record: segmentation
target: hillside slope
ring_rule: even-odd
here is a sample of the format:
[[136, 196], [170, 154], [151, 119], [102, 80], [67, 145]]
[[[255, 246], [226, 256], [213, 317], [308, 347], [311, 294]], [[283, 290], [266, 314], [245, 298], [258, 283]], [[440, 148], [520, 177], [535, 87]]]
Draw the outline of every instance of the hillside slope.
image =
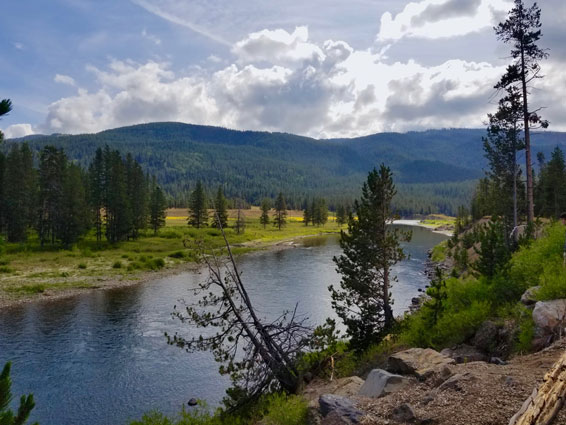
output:
[[[458, 205], [468, 201], [473, 187], [472, 181], [481, 177], [484, 163], [481, 138], [485, 131], [458, 129], [403, 133], [385, 133], [351, 139], [320, 140], [283, 133], [227, 130], [222, 128], [175, 123], [153, 123], [108, 130], [96, 134], [36, 136], [8, 141], [5, 146], [25, 140], [37, 151], [49, 143], [64, 148], [69, 157], [84, 165], [88, 164], [95, 150], [106, 144], [123, 152], [131, 152], [150, 174], [154, 174], [170, 194], [178, 199], [184, 197], [199, 178], [211, 189], [222, 183], [228, 196], [240, 196], [256, 204], [262, 197], [274, 197], [281, 189], [295, 206], [306, 196], [325, 196], [333, 203], [355, 197], [368, 171], [383, 162], [393, 168], [400, 193], [397, 205], [408, 213], [435, 211], [449, 213]], [[534, 139], [535, 149], [541, 149], [548, 154], [557, 143], [566, 146], [566, 134], [558, 133], [536, 134]]]

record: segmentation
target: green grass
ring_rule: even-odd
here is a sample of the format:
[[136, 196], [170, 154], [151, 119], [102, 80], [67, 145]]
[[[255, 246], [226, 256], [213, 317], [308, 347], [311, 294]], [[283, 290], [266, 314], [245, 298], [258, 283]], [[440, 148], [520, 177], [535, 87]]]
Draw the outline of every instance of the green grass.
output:
[[445, 261], [447, 257], [447, 248], [448, 250], [447, 243], [448, 241], [446, 240], [437, 245], [432, 249], [431, 260], [434, 262], [439, 263]]
[[[120, 243], [113, 245], [105, 241], [97, 242], [93, 231], [71, 249], [63, 250], [57, 247], [41, 247], [36, 235], [30, 234], [27, 244], [5, 244], [5, 250], [0, 259], [0, 292], [11, 294], [34, 294], [41, 293], [41, 284], [51, 285], [55, 281], [67, 282], [68, 285], [83, 281], [95, 283], [101, 280], [109, 280], [172, 267], [183, 263], [197, 261], [196, 241], [201, 241], [208, 248], [224, 248], [224, 242], [218, 229], [210, 228], [197, 229], [188, 227], [184, 220], [168, 220], [168, 224], [155, 235], [149, 230], [141, 233], [140, 239]], [[225, 230], [235, 255], [240, 255], [263, 248], [282, 240], [288, 240], [298, 237], [322, 233], [335, 233], [341, 229], [333, 221], [322, 227], [304, 226], [298, 217], [289, 217], [288, 225], [280, 231], [269, 224], [264, 230], [256, 217], [246, 219], [246, 231], [238, 236], [231, 227]], [[38, 285], [36, 289], [19, 289], [24, 287]], [[234, 221], [230, 220], [228, 225], [233, 225]], [[50, 288], [56, 290], [57, 286]]]

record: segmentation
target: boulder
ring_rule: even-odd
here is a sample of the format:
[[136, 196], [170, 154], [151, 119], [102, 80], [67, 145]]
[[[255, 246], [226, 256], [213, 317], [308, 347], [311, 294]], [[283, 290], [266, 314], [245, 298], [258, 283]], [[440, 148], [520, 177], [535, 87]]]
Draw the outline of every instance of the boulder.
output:
[[187, 403], [188, 405], [192, 407], [192, 406], [196, 406], [198, 404], [198, 400], [195, 398], [191, 398]]
[[362, 411], [356, 408], [353, 401], [346, 397], [334, 395], [335, 394], [322, 394], [319, 399], [320, 413], [326, 418], [332, 411], [334, 416], [338, 415], [340, 417], [351, 423], [355, 424], [359, 423], [364, 414]]
[[517, 327], [515, 322], [511, 320], [506, 321], [502, 323], [497, 323], [488, 319], [487, 321], [483, 322], [479, 329], [477, 330], [473, 340], [473, 345], [479, 350], [485, 353], [490, 357], [498, 357], [504, 359], [508, 358], [513, 348], [517, 331]]
[[392, 419], [398, 422], [403, 423], [413, 422], [416, 418], [416, 416], [413, 408], [409, 403], [404, 403], [394, 409], [392, 413]]
[[439, 387], [435, 389], [435, 392], [440, 392], [448, 390], [457, 391], [462, 391], [464, 382], [469, 381], [476, 379], [469, 373], [465, 373], [463, 374], [456, 374], [451, 377], [442, 383]]
[[318, 408], [318, 400], [321, 394], [333, 394], [348, 397], [356, 395], [364, 383], [364, 380], [356, 376], [353, 376], [344, 378], [336, 379], [330, 382], [314, 379], [303, 392], [304, 397], [308, 400], [310, 405], [315, 408]]
[[410, 382], [409, 379], [400, 375], [396, 375], [380, 369], [374, 369], [369, 374], [365, 382], [359, 391], [358, 395], [375, 398], [383, 396], [403, 388]]
[[390, 356], [388, 360], [388, 370], [394, 373], [415, 375], [419, 379], [425, 379], [433, 374], [436, 370], [440, 370], [445, 366], [455, 364], [454, 360], [432, 349], [414, 348], [396, 353]]
[[535, 325], [535, 337], [541, 339], [545, 338], [550, 342], [555, 338], [563, 336], [565, 333], [566, 319], [566, 299], [558, 299], [560, 300], [544, 301], [545, 302], [540, 301], [536, 303], [532, 315]]
[[320, 425], [349, 425], [353, 423], [348, 419], [342, 416], [337, 412], [336, 411], [332, 411], [325, 418], [324, 417], [320, 423]]
[[534, 306], [534, 305], [537, 301], [535, 296], [536, 292], [540, 289], [540, 286], [535, 286], [527, 289], [522, 296], [520, 301], [526, 306]]
[[484, 362], [488, 360], [488, 356], [484, 353], [475, 347], [465, 344], [463, 344], [452, 348], [447, 348], [441, 351], [441, 355], [442, 354], [455, 360], [457, 364], [467, 363], [471, 362], [480, 361], [484, 361]]

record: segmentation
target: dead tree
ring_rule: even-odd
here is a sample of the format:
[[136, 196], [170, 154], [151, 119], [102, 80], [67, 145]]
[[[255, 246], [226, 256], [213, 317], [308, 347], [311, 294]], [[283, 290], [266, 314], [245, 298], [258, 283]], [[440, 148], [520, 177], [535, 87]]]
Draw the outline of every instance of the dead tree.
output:
[[298, 390], [301, 382], [297, 365], [298, 358], [308, 347], [312, 330], [306, 323], [306, 318], [297, 317], [297, 305], [292, 312], [285, 312], [275, 320], [268, 321], [258, 316], [242, 280], [224, 231], [220, 226], [227, 252], [227, 257], [214, 251], [206, 252], [201, 243], [198, 247], [200, 258], [208, 269], [209, 277], [194, 290], [196, 304], [181, 300], [182, 308], [175, 306], [174, 317], [203, 329], [213, 328], [215, 331], [196, 337], [185, 337], [177, 333], [172, 336], [167, 336], [169, 343], [184, 348], [187, 352], [202, 351], [211, 351], [216, 361], [222, 364], [219, 369], [221, 374], [230, 375], [233, 386], [228, 392], [232, 399], [227, 401], [228, 407], [237, 407], [267, 392], [281, 390], [293, 393]]

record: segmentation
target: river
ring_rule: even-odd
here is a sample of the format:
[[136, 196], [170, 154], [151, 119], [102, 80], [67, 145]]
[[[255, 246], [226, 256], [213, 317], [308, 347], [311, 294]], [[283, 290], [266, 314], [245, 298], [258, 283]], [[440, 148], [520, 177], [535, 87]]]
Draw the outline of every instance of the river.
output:
[[[217, 373], [217, 366], [209, 353], [187, 354], [178, 348], [167, 345], [164, 332], [172, 333], [179, 330], [186, 334], [188, 327], [171, 318], [171, 311], [180, 298], [190, 298], [192, 288], [206, 276], [197, 272], [187, 272], [131, 287], [105, 291], [95, 291], [52, 302], [31, 303], [0, 311], [0, 367], [8, 360], [12, 361], [13, 392], [17, 399], [22, 394], [33, 393], [37, 403], [31, 418], [43, 425], [126, 425], [129, 420], [139, 419], [144, 412], [157, 409], [167, 414], [175, 414], [192, 397], [201, 398], [214, 406], [221, 400], [228, 381]], [[340, 283], [331, 257], [340, 253], [337, 236], [306, 238], [300, 247], [281, 250], [269, 250], [246, 255], [238, 260], [243, 279], [259, 312], [267, 317], [292, 307], [298, 302], [300, 311], [308, 316], [313, 324], [323, 323], [326, 317], [333, 317], [327, 285]], [[447, 237], [413, 226], [413, 239], [405, 248], [411, 257], [396, 266], [395, 271], [399, 281], [392, 288], [395, 314], [402, 314], [410, 304], [411, 300], [428, 282], [424, 272], [427, 251]]]

